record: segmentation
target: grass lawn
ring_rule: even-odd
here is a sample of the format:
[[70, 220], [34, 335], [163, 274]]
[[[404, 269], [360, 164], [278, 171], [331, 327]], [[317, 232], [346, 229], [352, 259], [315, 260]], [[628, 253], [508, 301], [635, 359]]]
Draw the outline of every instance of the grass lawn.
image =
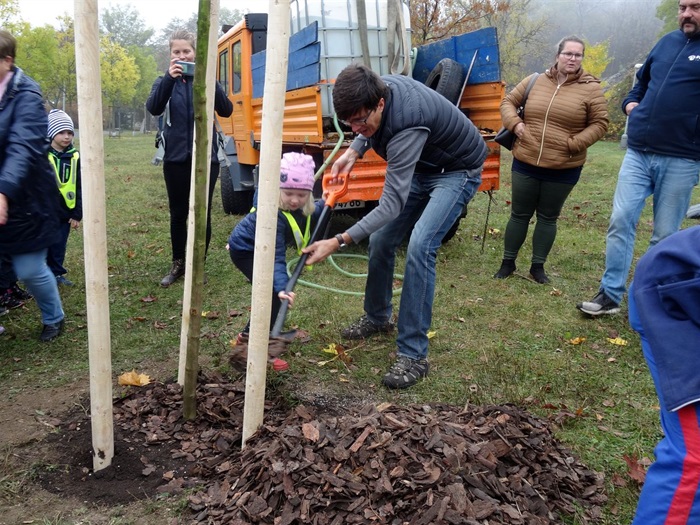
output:
[[[618, 524], [630, 521], [640, 488], [629, 476], [626, 459], [653, 458], [652, 449], [660, 437], [657, 400], [636, 334], [628, 327], [625, 302], [622, 314], [597, 320], [585, 318], [575, 308], [575, 303], [595, 295], [604, 264], [605, 235], [618, 168], [623, 155], [617, 143], [599, 143], [592, 147], [583, 175], [562, 211], [557, 240], [546, 266], [552, 284], [538, 285], [526, 278], [530, 255], [529, 238], [518, 260], [518, 275], [505, 280], [493, 280], [502, 256], [504, 232], [510, 209], [510, 153], [503, 151], [501, 187], [490, 204], [487, 194], [477, 194], [456, 236], [438, 253], [437, 284], [430, 351], [431, 373], [428, 379], [405, 392], [389, 392], [380, 386], [381, 375], [389, 364], [394, 342], [389, 336], [346, 345], [353, 362], [349, 366], [338, 360], [320, 365], [331, 357], [322, 349], [339, 341], [339, 330], [362, 314], [363, 279], [346, 275], [329, 263], [320, 263], [301, 277], [310, 283], [297, 285], [297, 301], [286, 322], [310, 333], [311, 342], [290, 345], [290, 372], [267, 379], [270, 385], [293, 400], [320, 392], [334, 400], [348, 396], [375, 401], [465, 404], [514, 403], [552, 421], [558, 437], [576, 452], [587, 466], [605, 474], [609, 498], [602, 524]], [[105, 162], [112, 360], [114, 376], [134, 368], [160, 381], [176, 376], [180, 333], [182, 283], [163, 290], [158, 283], [169, 268], [170, 255], [167, 202], [161, 168], [150, 164], [154, 152], [152, 136], [105, 139]], [[0, 384], [7, 400], [35, 386], [65, 388], [88, 377], [88, 342], [83, 263], [83, 234], [72, 232], [65, 266], [76, 286], [61, 288], [67, 324], [65, 334], [52, 344], [39, 344], [40, 316], [33, 303], [0, 319], [8, 332], [0, 338]], [[232, 265], [225, 249], [226, 239], [239, 217], [224, 215], [218, 188], [213, 205], [213, 237], [206, 265], [208, 282], [204, 290], [204, 311], [200, 356], [203, 367], [228, 372], [229, 342], [247, 321], [251, 287]], [[646, 249], [651, 231], [651, 211], [646, 208], [638, 229], [637, 257]], [[338, 266], [360, 275], [366, 267], [365, 258], [334, 258]], [[332, 232], [345, 228], [351, 219], [340, 215], [333, 218]], [[348, 248], [349, 255], [365, 255], [365, 243]], [[399, 254], [397, 272], [402, 273], [403, 255]], [[620, 346], [609, 341], [618, 337], [627, 342]]]

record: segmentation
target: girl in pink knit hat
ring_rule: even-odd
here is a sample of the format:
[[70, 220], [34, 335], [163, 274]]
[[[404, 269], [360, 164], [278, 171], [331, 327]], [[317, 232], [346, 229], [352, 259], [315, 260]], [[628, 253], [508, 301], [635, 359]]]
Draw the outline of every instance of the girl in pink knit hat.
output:
[[[281, 306], [282, 300], [288, 300], [291, 308], [295, 298], [294, 292], [285, 292], [288, 280], [286, 253], [288, 245], [295, 247], [299, 255], [308, 242], [323, 209], [324, 204], [322, 200], [314, 201], [313, 196], [315, 164], [311, 156], [295, 152], [287, 152], [282, 157], [280, 171], [280, 191], [274, 266], [272, 307], [270, 329], [273, 327]], [[231, 233], [227, 245], [232, 262], [243, 274], [252, 283], [256, 223], [257, 219], [256, 207], [238, 223]], [[275, 370], [285, 370], [288, 364], [275, 356], [269, 356]], [[238, 342], [246, 341], [250, 325], [250, 319], [238, 337]], [[246, 361], [232, 359], [232, 363], [240, 361], [244, 369]]]

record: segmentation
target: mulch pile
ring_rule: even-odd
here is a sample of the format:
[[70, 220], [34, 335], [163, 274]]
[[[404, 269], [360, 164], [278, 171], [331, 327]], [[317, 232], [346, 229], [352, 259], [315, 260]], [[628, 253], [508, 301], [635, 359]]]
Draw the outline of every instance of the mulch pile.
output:
[[[579, 523], [594, 523], [600, 516], [605, 499], [602, 476], [588, 469], [554, 438], [547, 422], [513, 406], [384, 405], [345, 409], [335, 414], [302, 405], [289, 410], [279, 402], [267, 402], [264, 426], [240, 449], [244, 386], [216, 376], [202, 377], [198, 389], [198, 418], [190, 423], [181, 419], [182, 398], [180, 385], [158, 383], [135, 390], [128, 396], [115, 402], [115, 442], [128, 442], [127, 450], [115, 455], [111, 469], [118, 467], [122, 478], [126, 470], [119, 463], [131, 454], [141, 462], [135, 477], [159, 482], [158, 492], [178, 493], [187, 488], [192, 523], [239, 525], [253, 523], [338, 525], [347, 523], [424, 524], [537, 524], [562, 523], [562, 516], [576, 515]], [[73, 467], [82, 473], [83, 483], [107, 483], [118, 476], [85, 476], [86, 465]], [[62, 424], [61, 442], [74, 441], [76, 423]]]

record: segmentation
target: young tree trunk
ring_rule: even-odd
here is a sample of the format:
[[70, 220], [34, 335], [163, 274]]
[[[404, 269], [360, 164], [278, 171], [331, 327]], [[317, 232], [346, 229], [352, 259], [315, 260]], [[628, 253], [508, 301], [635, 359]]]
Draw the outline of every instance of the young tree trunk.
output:
[[200, 0], [198, 16], [196, 60], [197, 66], [195, 73], [193, 87], [193, 97], [195, 121], [195, 140], [193, 155], [187, 249], [180, 354], [179, 381], [183, 386], [183, 416], [187, 419], [196, 418], [196, 393], [200, 339], [206, 236], [207, 206], [213, 120], [216, 52], [216, 28], [218, 24], [219, 0]]

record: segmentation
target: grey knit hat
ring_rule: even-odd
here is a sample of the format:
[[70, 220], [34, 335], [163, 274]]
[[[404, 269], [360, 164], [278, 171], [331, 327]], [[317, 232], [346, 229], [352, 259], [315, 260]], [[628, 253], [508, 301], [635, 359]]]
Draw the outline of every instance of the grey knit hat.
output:
[[69, 115], [63, 111], [58, 109], [52, 109], [48, 116], [48, 134], [49, 139], [52, 139], [59, 133], [67, 130], [74, 133], [74, 127], [73, 122]]

